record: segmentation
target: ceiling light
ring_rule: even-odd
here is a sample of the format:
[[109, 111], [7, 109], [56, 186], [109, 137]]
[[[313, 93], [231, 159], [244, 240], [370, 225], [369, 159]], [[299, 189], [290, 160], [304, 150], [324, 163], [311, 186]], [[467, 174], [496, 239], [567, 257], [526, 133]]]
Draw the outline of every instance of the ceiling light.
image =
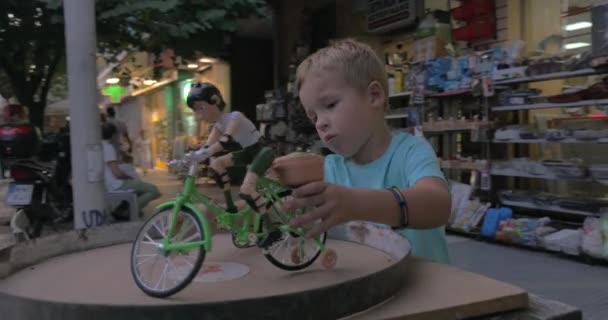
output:
[[566, 25], [565, 28], [566, 31], [573, 31], [588, 28], [592, 26], [592, 23], [587, 21], [580, 21], [582, 22], [578, 22]]
[[569, 43], [565, 45], [565, 49], [567, 50], [576, 49], [589, 46], [591, 44], [584, 42], [575, 42], [573, 43]]
[[187, 67], [189, 69], [194, 69], [198, 68], [198, 65], [196, 64], [188, 64]]
[[108, 78], [106, 81], [107, 84], [116, 84], [121, 80], [118, 78], [112, 77], [114, 78]]
[[214, 63], [215, 61], [214, 59], [208, 58], [201, 58], [199, 61], [202, 63]]
[[142, 83], [145, 83], [143, 84], [149, 86], [154, 84], [158, 82], [157, 81], [152, 79], [147, 79], [149, 80], [146, 80]]

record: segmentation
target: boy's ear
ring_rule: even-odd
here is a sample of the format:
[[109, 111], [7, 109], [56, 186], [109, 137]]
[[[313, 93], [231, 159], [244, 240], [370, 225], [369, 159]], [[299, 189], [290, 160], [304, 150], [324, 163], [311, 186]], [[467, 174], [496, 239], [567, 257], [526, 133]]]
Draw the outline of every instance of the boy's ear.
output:
[[367, 90], [369, 102], [373, 108], [384, 109], [385, 105], [386, 97], [384, 90], [381, 85], [378, 81], [372, 81], [368, 86]]

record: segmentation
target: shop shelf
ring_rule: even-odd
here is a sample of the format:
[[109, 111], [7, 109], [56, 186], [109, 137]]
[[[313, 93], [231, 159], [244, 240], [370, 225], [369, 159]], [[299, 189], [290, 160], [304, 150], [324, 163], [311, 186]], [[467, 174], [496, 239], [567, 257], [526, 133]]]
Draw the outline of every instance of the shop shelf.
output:
[[529, 209], [546, 211], [553, 212], [557, 212], [587, 216], [597, 216], [597, 214], [590, 212], [576, 210], [564, 209], [558, 206], [553, 205], [549, 206], [539, 206], [532, 203], [516, 202], [518, 201], [501, 200], [502, 205], [510, 206], [516, 208], [522, 208]]
[[574, 77], [586, 76], [598, 74], [607, 73], [608, 70], [601, 70], [590, 68], [583, 69], [572, 71], [566, 71], [525, 77], [501, 80], [498, 80], [494, 82], [495, 85], [516, 84], [527, 83], [531, 82], [544, 81], [558, 79], [562, 79]]
[[395, 93], [390, 95], [389, 98], [396, 98], [409, 96], [413, 93], [411, 91], [407, 91], [405, 92]]
[[540, 109], [563, 108], [568, 108], [588, 106], [599, 105], [608, 105], [608, 99], [600, 99], [598, 100], [584, 100], [575, 102], [567, 103], [541, 103], [520, 105], [516, 105], [502, 106], [492, 107], [492, 111], [512, 111], [525, 110]]
[[386, 114], [385, 119], [397, 119], [406, 118], [408, 117], [407, 114], [389, 114], [391, 115], [387, 115]]
[[510, 143], [513, 144], [608, 144], [608, 138], [604, 138], [595, 140], [579, 140], [571, 138], [561, 140], [557, 141], [542, 139], [524, 139], [502, 140], [493, 140], [493, 143], [500, 144]]

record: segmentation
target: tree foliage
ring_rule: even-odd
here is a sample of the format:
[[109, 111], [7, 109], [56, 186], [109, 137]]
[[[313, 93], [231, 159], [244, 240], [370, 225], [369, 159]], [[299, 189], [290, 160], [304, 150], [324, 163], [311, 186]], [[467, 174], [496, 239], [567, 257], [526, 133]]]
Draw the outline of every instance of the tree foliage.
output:
[[[185, 58], [190, 58], [201, 52], [212, 55], [221, 53], [225, 38], [237, 29], [239, 19], [263, 12], [264, 0], [96, 0], [98, 51], [105, 57], [110, 57], [123, 50], [137, 50], [159, 52], [166, 48], [172, 48], [176, 55]], [[7, 80], [13, 93], [21, 103], [29, 107], [30, 121], [38, 126], [42, 126], [47, 97], [53, 77], [62, 66], [65, 56], [65, 47], [63, 9], [61, 0], [1, 0], [0, 5], [0, 75], [0, 81]], [[0, 84], [0, 88], [6, 88], [6, 85]]]

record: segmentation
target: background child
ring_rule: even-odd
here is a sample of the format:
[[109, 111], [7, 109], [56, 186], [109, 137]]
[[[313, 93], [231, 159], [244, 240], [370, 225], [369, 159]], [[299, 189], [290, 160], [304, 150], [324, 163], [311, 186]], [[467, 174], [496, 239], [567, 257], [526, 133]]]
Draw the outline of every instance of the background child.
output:
[[[383, 62], [369, 46], [353, 40], [342, 40], [318, 51], [300, 64], [297, 71], [296, 89], [307, 115], [315, 125], [321, 139], [335, 154], [327, 156], [324, 163], [324, 180], [306, 184], [293, 191], [292, 198], [285, 201], [285, 210], [313, 208], [305, 215], [291, 222], [296, 226], [304, 225], [323, 219], [307, 236], [314, 236], [336, 225], [353, 220], [366, 220], [397, 227], [400, 233], [411, 241], [413, 255], [427, 258], [437, 262], [447, 263], [449, 259], [444, 229], [450, 215], [450, 194], [433, 149], [426, 140], [404, 133], [391, 133], [384, 118], [387, 105], [387, 76]], [[280, 165], [281, 161], [275, 161], [275, 170]]]

